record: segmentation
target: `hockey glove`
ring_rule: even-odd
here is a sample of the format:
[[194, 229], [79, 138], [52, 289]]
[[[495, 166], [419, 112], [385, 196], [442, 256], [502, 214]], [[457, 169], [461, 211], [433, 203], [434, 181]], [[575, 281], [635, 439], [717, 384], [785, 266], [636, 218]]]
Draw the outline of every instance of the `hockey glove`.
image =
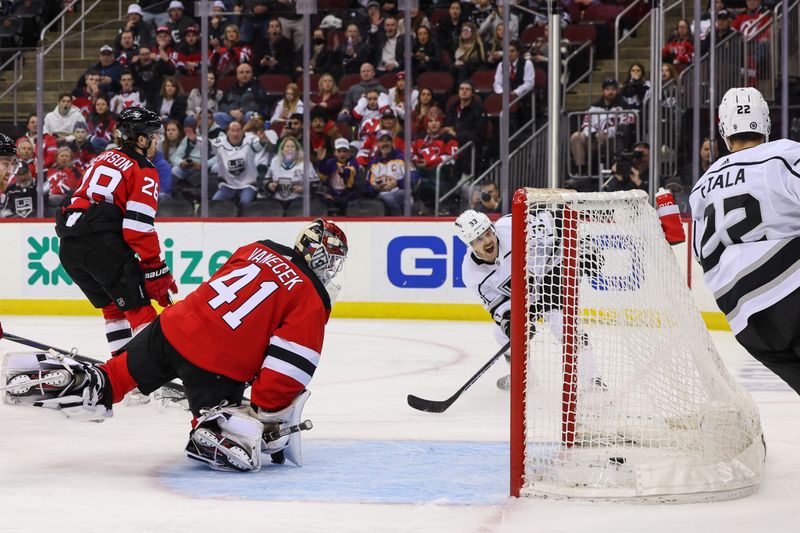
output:
[[506, 336], [506, 337], [510, 338], [511, 328], [511, 315], [510, 310], [504, 313], [501, 319], [500, 326]]
[[170, 291], [174, 294], [178, 292], [177, 286], [169, 268], [163, 261], [152, 261], [147, 263], [143, 262], [141, 265], [144, 277], [145, 289], [149, 298], [154, 300], [162, 307], [166, 307], [173, 304], [169, 295]]

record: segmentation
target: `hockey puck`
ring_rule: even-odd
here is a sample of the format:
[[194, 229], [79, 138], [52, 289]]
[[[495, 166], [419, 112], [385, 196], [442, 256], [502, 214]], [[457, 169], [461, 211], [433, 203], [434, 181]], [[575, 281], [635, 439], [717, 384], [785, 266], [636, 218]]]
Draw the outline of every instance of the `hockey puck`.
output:
[[622, 465], [626, 463], [626, 458], [624, 457], [614, 456], [616, 457], [609, 457], [609, 462], [612, 463], [619, 465]]

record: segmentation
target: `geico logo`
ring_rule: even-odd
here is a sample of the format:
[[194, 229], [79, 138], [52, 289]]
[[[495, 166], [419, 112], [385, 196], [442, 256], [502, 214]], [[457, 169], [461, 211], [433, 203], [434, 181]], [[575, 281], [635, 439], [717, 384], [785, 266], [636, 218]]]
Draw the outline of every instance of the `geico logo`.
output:
[[387, 276], [392, 285], [401, 288], [423, 288], [428, 289], [442, 287], [448, 280], [448, 271], [451, 287], [461, 288], [465, 286], [462, 280], [461, 271], [462, 262], [467, 250], [466, 246], [457, 237], [453, 236], [449, 247], [445, 240], [437, 236], [400, 236], [391, 240], [387, 247]]

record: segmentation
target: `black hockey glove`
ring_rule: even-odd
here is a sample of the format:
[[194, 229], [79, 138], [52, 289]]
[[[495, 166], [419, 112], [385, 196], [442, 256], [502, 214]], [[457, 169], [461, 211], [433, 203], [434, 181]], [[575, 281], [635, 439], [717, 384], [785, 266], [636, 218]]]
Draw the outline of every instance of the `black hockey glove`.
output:
[[510, 338], [511, 328], [511, 314], [510, 310], [504, 313], [499, 324], [505, 335]]

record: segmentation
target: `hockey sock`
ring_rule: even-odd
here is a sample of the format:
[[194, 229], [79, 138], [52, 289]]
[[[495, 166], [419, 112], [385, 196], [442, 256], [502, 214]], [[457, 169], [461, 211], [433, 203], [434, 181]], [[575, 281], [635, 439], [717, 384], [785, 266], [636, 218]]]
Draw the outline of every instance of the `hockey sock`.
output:
[[130, 341], [132, 336], [131, 327], [123, 312], [113, 303], [102, 308], [102, 312], [105, 320], [105, 325], [106, 335], [110, 351], [113, 355], [122, 348]]
[[100, 366], [106, 373], [113, 393], [113, 403], [117, 403], [121, 401], [127, 393], [131, 391], [138, 386], [128, 369], [127, 362], [127, 352], [123, 352]]
[[142, 307], [130, 310], [125, 312], [125, 316], [130, 324], [131, 330], [134, 336], [145, 326], [154, 321], [157, 316], [155, 309], [150, 304]]

